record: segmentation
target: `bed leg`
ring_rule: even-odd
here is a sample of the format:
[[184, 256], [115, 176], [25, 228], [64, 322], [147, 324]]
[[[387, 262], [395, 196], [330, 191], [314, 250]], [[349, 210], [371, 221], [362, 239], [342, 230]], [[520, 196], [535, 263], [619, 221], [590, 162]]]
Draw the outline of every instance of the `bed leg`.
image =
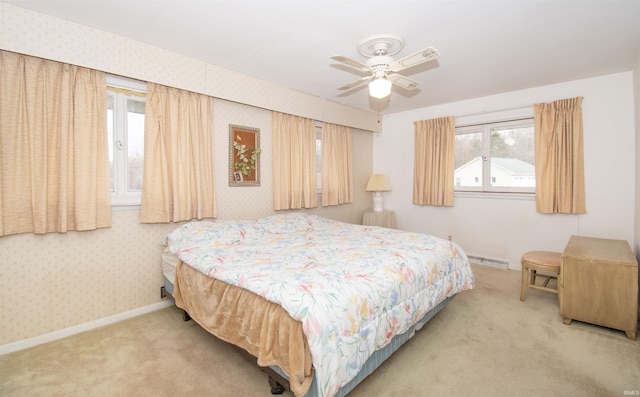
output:
[[191, 318], [187, 311], [185, 310], [183, 310], [183, 321], [187, 321], [191, 320]]
[[269, 379], [269, 383], [271, 387], [271, 394], [275, 395], [279, 395], [284, 393], [285, 389], [284, 386], [283, 386], [270, 376]]

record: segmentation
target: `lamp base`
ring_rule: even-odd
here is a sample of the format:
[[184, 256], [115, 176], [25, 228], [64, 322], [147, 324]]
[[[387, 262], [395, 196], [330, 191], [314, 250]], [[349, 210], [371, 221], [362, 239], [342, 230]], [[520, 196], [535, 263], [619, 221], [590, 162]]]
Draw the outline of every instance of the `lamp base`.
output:
[[373, 199], [373, 211], [376, 212], [382, 212], [384, 211], [383, 204], [384, 200], [382, 195], [381, 192], [374, 192]]

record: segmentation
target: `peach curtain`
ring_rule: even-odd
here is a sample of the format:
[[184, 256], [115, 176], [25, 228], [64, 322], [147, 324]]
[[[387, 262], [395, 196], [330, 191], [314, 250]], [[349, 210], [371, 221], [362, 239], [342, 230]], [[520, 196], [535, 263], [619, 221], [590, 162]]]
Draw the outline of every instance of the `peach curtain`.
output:
[[339, 205], [353, 202], [353, 185], [352, 146], [352, 140], [351, 129], [348, 127], [328, 123], [323, 123], [322, 132], [322, 206]]
[[214, 178], [213, 139], [213, 99], [208, 96], [174, 88], [148, 83], [147, 99], [145, 113], [144, 170], [140, 219], [141, 223], [165, 223], [216, 217], [216, 208]]
[[98, 229], [111, 226], [111, 212], [107, 131], [107, 99], [105, 73], [98, 71], [0, 50], [0, 236], [31, 232], [37, 234]]
[[581, 106], [583, 97], [559, 100], [551, 103], [540, 103], [534, 105], [536, 194], [536, 210], [540, 213], [562, 213], [577, 214], [586, 212], [585, 200], [582, 110]]
[[454, 152], [455, 122], [453, 116], [414, 122], [415, 134], [414, 176], [413, 197], [413, 203], [417, 205], [442, 206], [454, 206]]
[[314, 208], [318, 206], [317, 194], [316, 151], [315, 125], [313, 120], [277, 112], [273, 112], [272, 126], [273, 142], [273, 188], [274, 210], [279, 210], [309, 208]]

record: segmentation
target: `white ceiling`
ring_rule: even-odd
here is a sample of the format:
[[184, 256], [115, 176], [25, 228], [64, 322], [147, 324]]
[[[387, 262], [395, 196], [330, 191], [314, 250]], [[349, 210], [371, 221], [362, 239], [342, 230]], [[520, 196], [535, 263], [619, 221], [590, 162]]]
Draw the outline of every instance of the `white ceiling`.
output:
[[[385, 114], [554, 83], [631, 70], [640, 50], [640, 0], [510, 0], [440, 1], [430, 0], [273, 0], [1, 0], [16, 6], [90, 26], [163, 48], [300, 91], [348, 105]], [[392, 33], [405, 38], [405, 47], [393, 58], [397, 59], [431, 45], [440, 51], [440, 59], [401, 72], [421, 83], [417, 90], [409, 91], [394, 86], [391, 96], [383, 101], [370, 99], [365, 84], [345, 92], [336, 89], [365, 75], [329, 59], [333, 55], [342, 55], [364, 63], [355, 46], [367, 35]]]

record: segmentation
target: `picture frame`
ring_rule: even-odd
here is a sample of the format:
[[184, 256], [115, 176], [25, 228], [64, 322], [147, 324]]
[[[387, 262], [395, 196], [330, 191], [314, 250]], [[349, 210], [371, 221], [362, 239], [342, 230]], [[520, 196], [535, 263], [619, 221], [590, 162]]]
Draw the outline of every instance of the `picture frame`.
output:
[[229, 186], [235, 187], [240, 186], [260, 186], [260, 130], [256, 128], [230, 124], [229, 127]]

